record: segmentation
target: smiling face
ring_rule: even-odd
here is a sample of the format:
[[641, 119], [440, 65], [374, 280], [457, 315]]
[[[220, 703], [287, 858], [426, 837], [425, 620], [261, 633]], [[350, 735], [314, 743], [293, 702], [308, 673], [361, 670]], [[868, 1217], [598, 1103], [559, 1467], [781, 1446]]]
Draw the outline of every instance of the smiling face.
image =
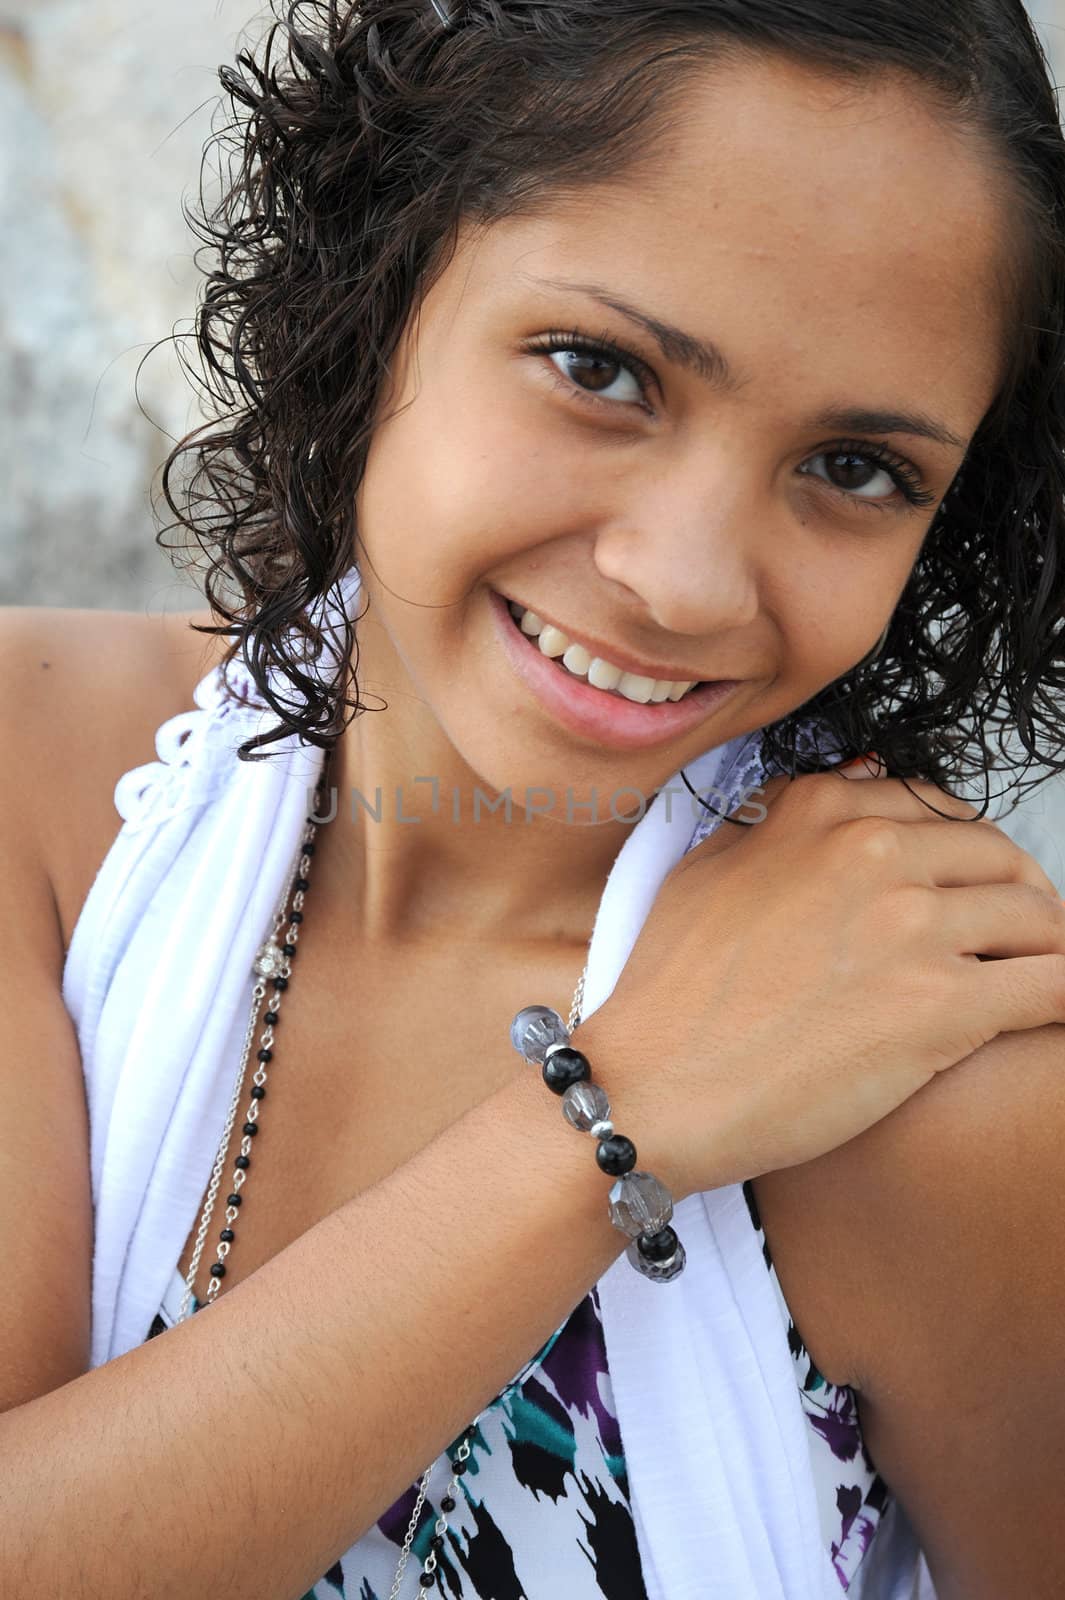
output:
[[[648, 793], [699, 752], [784, 716], [848, 669], [876, 643], [999, 380], [1002, 321], [999, 269], [1006, 227], [993, 177], [974, 145], [948, 129], [914, 88], [885, 77], [857, 89], [788, 61], [747, 59], [693, 80], [678, 123], [651, 165], [524, 217], [469, 230], [407, 331], [358, 495], [359, 562], [371, 609], [360, 625], [360, 674], [387, 691], [410, 691], [453, 752], [486, 785], [633, 785]], [[608, 663], [676, 681], [741, 680], [721, 702], [703, 692], [642, 707], [575, 681], [535, 652], [497, 596], [517, 602]]]

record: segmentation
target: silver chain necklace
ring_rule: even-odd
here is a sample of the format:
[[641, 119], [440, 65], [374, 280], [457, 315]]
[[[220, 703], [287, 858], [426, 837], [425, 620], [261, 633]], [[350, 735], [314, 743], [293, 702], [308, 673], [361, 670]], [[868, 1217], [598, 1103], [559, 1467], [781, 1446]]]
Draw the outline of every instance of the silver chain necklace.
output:
[[[235, 1158], [232, 1183], [204, 1305], [216, 1299], [226, 1272], [225, 1263], [235, 1237], [234, 1226], [237, 1222], [262, 1100], [266, 1097], [267, 1065], [272, 1062], [276, 1023], [280, 1020], [282, 1000], [291, 976], [291, 963], [297, 949], [318, 825], [317, 818], [329, 759], [316, 786], [314, 811], [306, 819], [300, 847], [273, 919], [272, 929], [253, 962], [254, 981], [248, 1023], [234, 1087], [195, 1242], [176, 1324], [189, 1318], [196, 1275], [221, 1182], [221, 1178], [268, 982], [275, 988], [265, 1015], [242, 1132], [240, 1154]], [[439, 1503], [440, 1508], [419, 1582], [424, 1589], [431, 1587], [448, 1526], [447, 1515], [456, 1508], [459, 1480], [464, 1475], [477, 1425], [475, 1418], [455, 1444], [451, 1478]], [[435, 1462], [423, 1473], [388, 1600], [397, 1600]], [[578, 1026], [588, 966], [586, 962], [575, 990], [567, 1024], [570, 1033]]]

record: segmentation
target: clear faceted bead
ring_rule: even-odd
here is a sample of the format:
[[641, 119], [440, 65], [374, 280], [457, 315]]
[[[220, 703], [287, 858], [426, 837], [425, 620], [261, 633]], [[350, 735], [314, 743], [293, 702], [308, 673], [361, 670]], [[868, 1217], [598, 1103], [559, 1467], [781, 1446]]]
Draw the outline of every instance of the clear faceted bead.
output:
[[587, 1079], [573, 1084], [563, 1093], [562, 1102], [563, 1113], [573, 1126], [581, 1131], [590, 1132], [595, 1124], [608, 1118], [610, 1109], [609, 1097], [604, 1089]]
[[612, 1222], [633, 1241], [642, 1233], [657, 1233], [670, 1222], [673, 1214], [672, 1196], [666, 1187], [649, 1172], [632, 1171], [616, 1181], [609, 1193], [609, 1206]]
[[666, 1262], [649, 1261], [640, 1254], [635, 1239], [626, 1249], [626, 1256], [630, 1263], [644, 1276], [654, 1282], [667, 1282], [678, 1276], [684, 1269], [686, 1261], [686, 1253], [682, 1242], [678, 1240], [677, 1248], [673, 1256]]
[[515, 1017], [510, 1028], [511, 1042], [516, 1051], [532, 1064], [543, 1065], [546, 1051], [551, 1044], [566, 1044], [571, 1036], [561, 1016], [551, 1008], [540, 1005], [524, 1007]]
[[285, 957], [279, 946], [271, 940], [262, 946], [253, 966], [254, 972], [259, 976], [266, 978], [272, 978], [279, 975], [283, 969], [285, 962]]

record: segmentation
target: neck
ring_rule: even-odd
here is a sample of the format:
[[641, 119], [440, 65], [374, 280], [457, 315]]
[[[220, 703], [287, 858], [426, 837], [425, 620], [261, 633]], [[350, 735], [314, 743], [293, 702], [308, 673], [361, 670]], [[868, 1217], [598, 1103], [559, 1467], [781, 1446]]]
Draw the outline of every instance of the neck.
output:
[[388, 707], [362, 711], [344, 731], [333, 754], [324, 807], [328, 816], [335, 796], [336, 813], [327, 830], [333, 866], [362, 933], [377, 940], [439, 939], [441, 927], [452, 937], [503, 940], [508, 946], [544, 943], [576, 949], [587, 945], [606, 876], [636, 821], [592, 820], [592, 810], [574, 803], [572, 822], [561, 814], [531, 813], [513, 799], [509, 807], [461, 758], [427, 706], [398, 674], [375, 672], [363, 647], [360, 623], [360, 693], [373, 706], [381, 695]]

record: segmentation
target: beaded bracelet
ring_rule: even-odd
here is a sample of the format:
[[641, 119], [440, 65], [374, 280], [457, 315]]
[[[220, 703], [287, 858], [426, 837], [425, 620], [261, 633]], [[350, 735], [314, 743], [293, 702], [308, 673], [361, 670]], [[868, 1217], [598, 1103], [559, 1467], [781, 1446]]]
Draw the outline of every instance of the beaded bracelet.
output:
[[686, 1250], [669, 1223], [674, 1211], [671, 1192], [650, 1172], [634, 1171], [638, 1154], [632, 1140], [616, 1133], [609, 1118], [610, 1102], [605, 1090], [591, 1081], [589, 1060], [570, 1044], [570, 1032], [559, 1013], [548, 1007], [534, 1004], [519, 1010], [510, 1027], [511, 1044], [528, 1063], [541, 1066], [545, 1085], [562, 1098], [562, 1113], [577, 1130], [590, 1133], [597, 1141], [596, 1160], [601, 1170], [617, 1178], [607, 1197], [612, 1222], [631, 1242], [625, 1252], [631, 1265], [653, 1282], [669, 1282], [685, 1268]]

